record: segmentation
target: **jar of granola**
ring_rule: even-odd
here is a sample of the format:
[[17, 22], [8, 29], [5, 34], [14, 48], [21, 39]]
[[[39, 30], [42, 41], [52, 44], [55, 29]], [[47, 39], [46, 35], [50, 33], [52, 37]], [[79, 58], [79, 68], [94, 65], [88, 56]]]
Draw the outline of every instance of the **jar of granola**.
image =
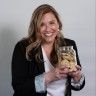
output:
[[73, 46], [62, 46], [64, 47], [59, 47], [58, 52], [58, 62], [60, 66], [64, 66], [63, 65], [67, 67], [68, 67], [70, 72], [75, 71], [76, 71], [76, 67], [75, 67], [77, 63], [76, 57], [76, 53], [74, 49], [73, 50]]

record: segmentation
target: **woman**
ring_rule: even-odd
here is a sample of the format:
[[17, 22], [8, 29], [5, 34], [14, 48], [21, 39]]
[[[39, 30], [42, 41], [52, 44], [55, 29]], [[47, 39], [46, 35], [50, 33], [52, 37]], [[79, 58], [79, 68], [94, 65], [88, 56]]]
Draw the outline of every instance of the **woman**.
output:
[[[14, 91], [14, 96], [71, 96], [71, 89], [75, 90], [79, 90], [83, 88], [85, 84], [85, 80], [84, 75], [82, 75], [80, 62], [79, 59], [75, 42], [72, 40], [64, 38], [62, 34], [61, 33], [62, 28], [62, 24], [59, 18], [58, 14], [55, 9], [51, 6], [46, 4], [44, 4], [36, 8], [36, 9], [33, 14], [31, 20], [28, 32], [29, 32], [29, 36], [26, 38], [18, 42], [15, 47], [13, 54], [12, 63], [12, 84]], [[72, 46], [76, 52], [77, 65], [74, 67], [76, 67], [76, 71], [69, 72], [69, 71], [68, 67], [64, 66], [60, 67], [58, 63], [58, 58], [57, 51], [60, 46]]]

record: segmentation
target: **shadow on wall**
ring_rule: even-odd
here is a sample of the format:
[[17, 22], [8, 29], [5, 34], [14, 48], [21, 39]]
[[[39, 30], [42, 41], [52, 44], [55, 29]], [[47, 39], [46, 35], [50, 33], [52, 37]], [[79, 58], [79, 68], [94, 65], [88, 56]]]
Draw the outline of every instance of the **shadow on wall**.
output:
[[11, 62], [13, 50], [17, 41], [16, 37], [16, 33], [14, 29], [15, 28], [12, 28], [9, 26], [5, 27], [0, 28], [0, 96], [12, 96], [13, 92], [13, 90], [11, 86]]

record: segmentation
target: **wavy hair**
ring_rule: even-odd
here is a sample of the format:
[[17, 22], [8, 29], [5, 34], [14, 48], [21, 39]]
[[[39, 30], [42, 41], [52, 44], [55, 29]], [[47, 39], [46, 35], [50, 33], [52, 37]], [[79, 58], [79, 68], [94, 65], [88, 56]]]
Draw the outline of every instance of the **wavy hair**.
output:
[[[44, 15], [45, 14], [51, 12], [56, 18], [59, 25], [59, 29], [61, 32], [62, 28], [62, 24], [60, 20], [59, 15], [55, 9], [51, 6], [47, 4], [42, 4], [44, 5], [41, 5], [34, 10], [36, 11], [33, 12], [29, 27], [28, 32], [28, 36], [27, 41], [28, 39], [29, 44], [26, 49], [26, 57], [29, 61], [30, 59], [31, 55], [32, 57], [33, 52], [35, 54], [35, 59], [36, 57], [37, 61], [40, 61], [40, 53], [38, 49], [40, 47], [42, 40], [39, 30], [41, 24], [41, 20]], [[57, 62], [56, 59], [57, 61], [56, 51], [58, 46], [60, 42], [59, 42], [61, 37], [62, 39], [63, 37], [63, 36], [60, 31], [59, 33], [55, 40], [53, 50], [51, 54], [52, 59], [51, 60], [52, 64]], [[33, 51], [32, 53], [32, 49], [34, 51], [34, 52]]]

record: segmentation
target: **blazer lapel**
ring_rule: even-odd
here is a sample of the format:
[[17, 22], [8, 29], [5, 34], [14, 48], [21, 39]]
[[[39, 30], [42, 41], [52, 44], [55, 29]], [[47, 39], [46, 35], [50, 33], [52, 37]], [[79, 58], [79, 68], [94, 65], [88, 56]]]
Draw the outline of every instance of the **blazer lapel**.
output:
[[41, 46], [39, 48], [40, 55], [40, 59], [41, 61], [37, 63], [38, 70], [41, 75], [44, 71], [45, 73], [44, 62], [42, 51]]

